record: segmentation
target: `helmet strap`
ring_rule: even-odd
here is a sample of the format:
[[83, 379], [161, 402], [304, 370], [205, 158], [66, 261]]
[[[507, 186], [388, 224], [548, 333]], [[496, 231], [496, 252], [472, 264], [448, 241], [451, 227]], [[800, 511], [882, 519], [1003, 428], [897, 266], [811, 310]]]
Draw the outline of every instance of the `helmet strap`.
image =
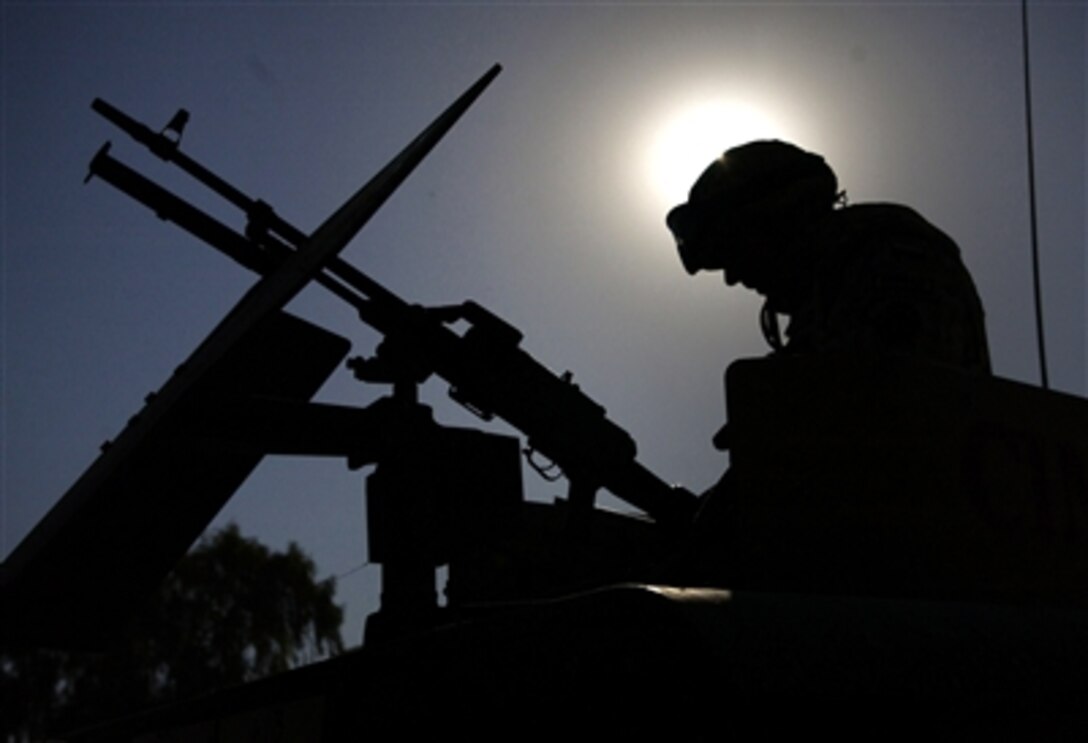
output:
[[782, 340], [777, 314], [771, 304], [769, 297], [764, 303], [760, 312], [760, 324], [762, 333], [765, 339], [774, 353], [782, 351], [784, 344]]

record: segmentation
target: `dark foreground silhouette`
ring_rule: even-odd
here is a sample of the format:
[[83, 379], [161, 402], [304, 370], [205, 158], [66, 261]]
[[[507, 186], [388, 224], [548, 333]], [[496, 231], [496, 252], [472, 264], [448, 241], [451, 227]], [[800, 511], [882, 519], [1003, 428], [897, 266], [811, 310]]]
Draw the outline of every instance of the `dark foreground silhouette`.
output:
[[[494, 76], [493, 69], [309, 237], [179, 153], [180, 128], [156, 134], [101, 101], [96, 110], [246, 211], [246, 233], [235, 232], [101, 151], [91, 164], [95, 174], [258, 273], [263, 277], [3, 565], [4, 637], [28, 645], [103, 644], [134, 603], [154, 586], [264, 454], [338, 455], [351, 466], [376, 465], [366, 484], [369, 558], [382, 567], [382, 607], [368, 622], [364, 648], [330, 661], [71, 734], [70, 740], [315, 740], [462, 733], [488, 739], [578, 737], [703, 740], [741, 733], [889, 730], [916, 733], [965, 729], [1052, 737], [1084, 728], [1088, 669], [1086, 486], [1088, 479], [1088, 402], [991, 377], [978, 298], [951, 242], [908, 209], [891, 206], [834, 208], [837, 187], [818, 158], [803, 153], [801, 175], [770, 179], [755, 192], [729, 187], [733, 164], [711, 166], [686, 205], [669, 216], [688, 270], [720, 269], [768, 297], [763, 322], [773, 354], [732, 364], [725, 378], [730, 472], [702, 499], [667, 485], [639, 463], [633, 439], [565, 375], [556, 375], [519, 348], [520, 332], [473, 302], [429, 309], [409, 304], [335, 255]], [[351, 304], [385, 339], [372, 356], [349, 362], [359, 380], [392, 386], [392, 394], [365, 408], [311, 403], [309, 399], [347, 353], [347, 340], [282, 312], [283, 304], [311, 279]], [[434, 374], [451, 383], [451, 396], [482, 417], [501, 416], [525, 438], [441, 426], [418, 400], [418, 384]], [[539, 474], [569, 479], [568, 497], [547, 505], [523, 500], [521, 453]], [[593, 502], [603, 487], [643, 511], [642, 518], [606, 512]], [[445, 607], [436, 600], [435, 568], [449, 565]], [[791, 319], [784, 338], [776, 327], [779, 314]], [[759, 167], [740, 180], [764, 184]]]

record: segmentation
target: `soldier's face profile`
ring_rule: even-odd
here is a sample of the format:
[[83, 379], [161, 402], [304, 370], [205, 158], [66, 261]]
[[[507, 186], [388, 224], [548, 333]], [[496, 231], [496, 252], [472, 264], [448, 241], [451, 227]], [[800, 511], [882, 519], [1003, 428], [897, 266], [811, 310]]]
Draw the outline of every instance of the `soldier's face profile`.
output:
[[720, 265], [723, 271], [723, 279], [727, 286], [734, 286], [740, 284], [746, 288], [758, 290], [756, 278], [758, 271], [755, 265], [758, 261], [757, 250], [748, 240], [742, 239], [736, 234], [730, 235], [724, 234], [719, 236], [716, 253], [720, 256]]

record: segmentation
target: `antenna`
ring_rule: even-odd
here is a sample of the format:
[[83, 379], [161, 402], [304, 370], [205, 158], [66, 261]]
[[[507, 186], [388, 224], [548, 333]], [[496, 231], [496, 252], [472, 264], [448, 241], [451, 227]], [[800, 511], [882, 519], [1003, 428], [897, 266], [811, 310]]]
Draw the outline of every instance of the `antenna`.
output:
[[1044, 325], [1042, 311], [1041, 285], [1038, 240], [1033, 133], [1029, 53], [1029, 36], [1027, 0], [1021, 0], [1022, 37], [1027, 147], [1029, 202], [1031, 241], [1032, 268], [1037, 340], [1040, 368], [1041, 385], [1044, 390], [1049, 388], [1044, 336]]

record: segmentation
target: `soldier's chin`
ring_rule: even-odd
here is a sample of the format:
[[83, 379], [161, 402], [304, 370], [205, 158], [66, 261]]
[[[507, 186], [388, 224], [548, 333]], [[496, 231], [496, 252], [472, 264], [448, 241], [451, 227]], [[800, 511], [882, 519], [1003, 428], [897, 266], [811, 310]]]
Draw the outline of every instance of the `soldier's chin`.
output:
[[727, 271], [723, 271], [723, 280], [727, 286], [733, 286], [740, 285], [744, 288], [754, 291], [764, 295], [766, 287], [760, 281], [747, 277], [739, 277]]
[[704, 251], [698, 250], [686, 243], [680, 242], [677, 246], [678, 254], [684, 269], [690, 275], [694, 275], [701, 270], [707, 270]]

